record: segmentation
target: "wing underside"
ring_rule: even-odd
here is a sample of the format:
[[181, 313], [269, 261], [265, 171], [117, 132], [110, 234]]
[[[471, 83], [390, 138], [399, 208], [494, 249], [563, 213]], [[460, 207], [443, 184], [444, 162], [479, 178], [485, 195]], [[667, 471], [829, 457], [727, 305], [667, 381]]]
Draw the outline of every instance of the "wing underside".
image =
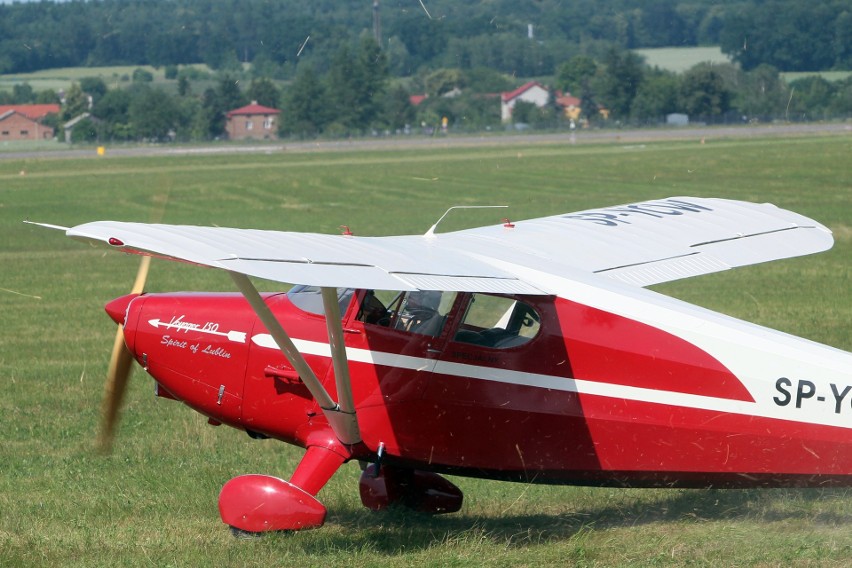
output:
[[577, 273], [595, 274], [636, 286], [645, 286], [762, 262], [820, 252], [833, 246], [830, 230], [811, 219], [770, 205], [717, 199], [679, 197], [587, 211], [435, 235], [380, 237], [364, 237], [227, 228], [130, 223], [103, 221], [68, 228], [67, 236], [133, 253], [159, 256], [280, 282], [320, 286], [403, 290], [428, 289], [525, 294], [552, 294], [528, 275], [533, 272], [568, 278]]

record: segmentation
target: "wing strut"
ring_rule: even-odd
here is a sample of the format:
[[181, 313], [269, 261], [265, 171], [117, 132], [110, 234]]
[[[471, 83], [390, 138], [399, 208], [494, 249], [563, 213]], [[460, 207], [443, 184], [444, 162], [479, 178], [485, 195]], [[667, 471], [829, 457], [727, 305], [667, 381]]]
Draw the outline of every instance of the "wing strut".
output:
[[361, 439], [353, 403], [338, 303], [335, 289], [322, 288], [322, 292], [336, 381], [343, 405], [338, 404], [331, 397], [262, 298], [254, 285], [245, 274], [228, 271], [241, 293], [246, 299], [321, 408], [331, 427], [342, 443], [349, 445], [359, 443]]
[[336, 288], [323, 287], [321, 289], [327, 328], [333, 363], [337, 390], [339, 411], [348, 414], [355, 414], [354, 402], [352, 394], [348, 363], [343, 335], [342, 321]]

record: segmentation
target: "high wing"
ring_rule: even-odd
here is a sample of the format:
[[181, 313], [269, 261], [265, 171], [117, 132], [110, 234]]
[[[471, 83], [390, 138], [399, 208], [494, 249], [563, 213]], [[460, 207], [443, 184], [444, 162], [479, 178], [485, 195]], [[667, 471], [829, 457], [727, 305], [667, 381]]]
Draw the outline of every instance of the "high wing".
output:
[[507, 232], [499, 226], [469, 230], [447, 235], [456, 247], [469, 252], [493, 256], [549, 274], [559, 275], [572, 269], [599, 274], [629, 284], [641, 287], [769, 261], [821, 252], [834, 246], [831, 231], [814, 220], [772, 205], [721, 199], [674, 197], [667, 199], [624, 205], [536, 219], [515, 224], [515, 228]]
[[66, 234], [75, 239], [108, 245], [122, 251], [165, 257], [274, 281], [318, 286], [405, 290], [423, 289], [504, 293], [547, 294], [552, 292], [528, 275], [531, 271], [563, 277], [579, 273], [593, 273], [639, 287], [763, 262], [829, 250], [833, 243], [830, 230], [815, 221], [773, 205], [718, 199], [677, 197], [446, 233], [417, 236], [363, 237], [226, 228], [110, 222], [94, 222], [67, 229]]

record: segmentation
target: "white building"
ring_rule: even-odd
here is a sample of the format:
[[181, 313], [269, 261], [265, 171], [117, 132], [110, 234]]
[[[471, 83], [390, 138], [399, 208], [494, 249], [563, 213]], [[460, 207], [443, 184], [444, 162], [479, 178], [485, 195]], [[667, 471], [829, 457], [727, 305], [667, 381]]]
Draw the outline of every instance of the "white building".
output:
[[541, 108], [546, 106], [550, 99], [550, 94], [549, 90], [537, 82], [529, 82], [514, 90], [501, 94], [501, 119], [503, 123], [511, 122], [512, 118], [512, 112], [516, 103], [522, 101], [532, 103]]

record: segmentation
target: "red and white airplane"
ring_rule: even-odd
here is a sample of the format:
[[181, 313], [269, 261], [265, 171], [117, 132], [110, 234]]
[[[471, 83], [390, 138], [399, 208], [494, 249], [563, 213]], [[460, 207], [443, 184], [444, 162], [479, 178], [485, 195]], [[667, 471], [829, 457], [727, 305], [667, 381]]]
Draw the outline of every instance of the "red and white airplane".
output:
[[[459, 231], [418, 236], [368, 237], [99, 221], [64, 229], [69, 237], [126, 252], [181, 261], [228, 271], [240, 293], [133, 293], [110, 302], [105, 309], [123, 329], [106, 399], [106, 441], [110, 436], [132, 357], [155, 379], [158, 395], [179, 400], [210, 419], [244, 430], [254, 438], [275, 438], [307, 449], [289, 481], [265, 475], [244, 475], [227, 482], [218, 503], [223, 522], [240, 531], [294, 530], [322, 525], [327, 511], [315, 496], [343, 463], [355, 459], [365, 465], [360, 484], [362, 502], [374, 510], [397, 504], [432, 513], [457, 511], [463, 494], [439, 473], [535, 483], [682, 487], [805, 486], [852, 485], [852, 354], [706, 310], [645, 289], [647, 285], [826, 250], [834, 243], [829, 229], [810, 219], [771, 205], [716, 199], [678, 197]], [[260, 294], [250, 277], [297, 285], [287, 293]]]

